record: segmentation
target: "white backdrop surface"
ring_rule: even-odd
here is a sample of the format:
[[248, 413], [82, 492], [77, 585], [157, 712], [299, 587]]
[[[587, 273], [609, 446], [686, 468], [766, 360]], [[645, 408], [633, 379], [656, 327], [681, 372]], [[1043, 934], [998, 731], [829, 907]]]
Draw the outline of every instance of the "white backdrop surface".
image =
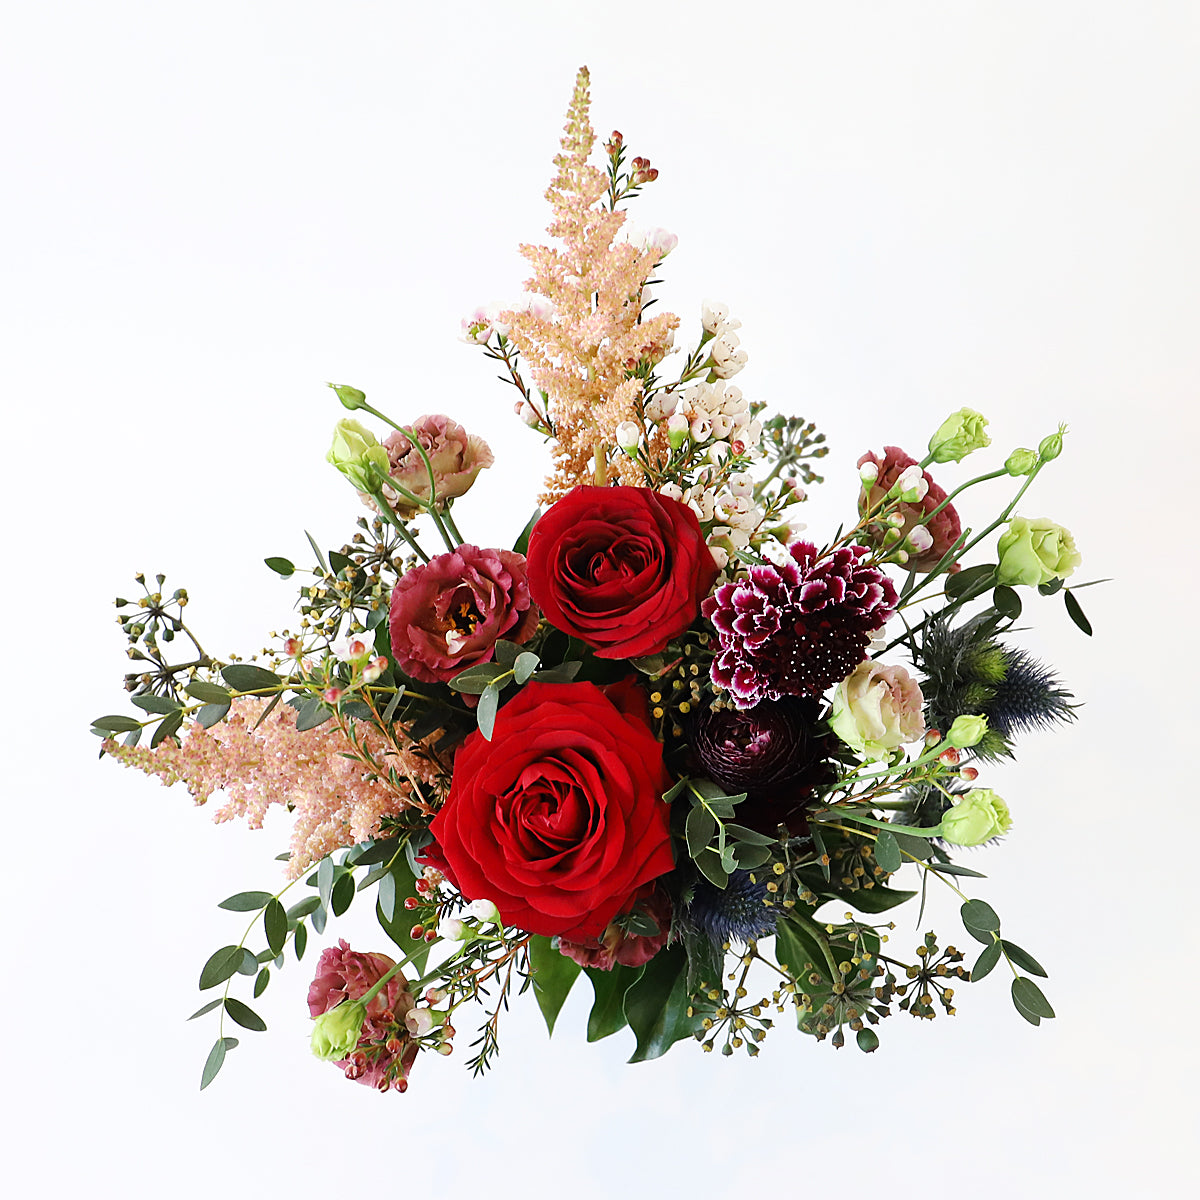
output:
[[[0, 56], [5, 416], [17, 428], [0, 479], [4, 536], [5, 1058], [2, 1133], [14, 1196], [239, 1196], [328, 1193], [645, 1197], [760, 1187], [802, 1195], [863, 1186], [898, 1196], [1159, 1196], [1185, 1180], [1194, 1131], [1196, 939], [1192, 644], [1198, 580], [1187, 503], [1194, 494], [1200, 273], [1200, 10], [1192, 3], [634, 3], [461, 3], [455, 5], [270, 3], [46, 3], [9, 9]], [[959, 1017], [925, 1026], [897, 1014], [870, 1058], [775, 1030], [758, 1061], [722, 1060], [681, 1045], [658, 1063], [627, 1067], [628, 1034], [587, 1047], [583, 990], [569, 1002], [552, 1043], [526, 1001], [509, 1016], [495, 1073], [473, 1082], [457, 1057], [419, 1061], [407, 1096], [378, 1098], [307, 1055], [306, 968], [289, 968], [260, 1002], [271, 1033], [245, 1036], [212, 1089], [196, 1093], [212, 1022], [187, 1023], [201, 961], [238, 923], [214, 904], [233, 891], [271, 886], [287, 825], [215, 827], [183, 794], [96, 760], [88, 718], [122, 708], [123, 643], [110, 606], [138, 568], [190, 589], [190, 616], [215, 654], [251, 650], [288, 621], [294, 588], [262, 567], [267, 554], [307, 561], [303, 528], [327, 545], [343, 542], [361, 509], [323, 457], [338, 406], [323, 380], [352, 382], [397, 417], [444, 410], [490, 441], [499, 461], [455, 512], [469, 539], [507, 545], [529, 512], [546, 457], [481, 355], [456, 341], [459, 318], [478, 302], [515, 296], [526, 273], [516, 245], [539, 238], [549, 213], [542, 199], [576, 67], [590, 65], [596, 131], [618, 128], [662, 173], [634, 204], [632, 220], [679, 234], [659, 295], [693, 329], [702, 297], [723, 298], [743, 322], [746, 394], [817, 421], [834, 447], [806, 518], [822, 536], [851, 509], [858, 454], [889, 441], [917, 450], [946, 413], [966, 403], [990, 416], [996, 458], [1069, 422], [1067, 452], [1038, 482], [1030, 509], [1070, 526], [1086, 558], [1081, 576], [1115, 581], [1082, 593], [1097, 636], [1078, 635], [1056, 600], [1030, 604], [1027, 643], [1057, 666], [1085, 706], [1076, 727], [1024, 741], [1019, 762], [989, 774], [1017, 818], [1012, 838], [971, 858], [1009, 933], [1047, 963], [1058, 1019], [1034, 1030], [1013, 1013], [1001, 975], [960, 991]], [[953, 908], [938, 897], [924, 923], [963, 945]], [[367, 948], [372, 921], [354, 910], [331, 931]]]

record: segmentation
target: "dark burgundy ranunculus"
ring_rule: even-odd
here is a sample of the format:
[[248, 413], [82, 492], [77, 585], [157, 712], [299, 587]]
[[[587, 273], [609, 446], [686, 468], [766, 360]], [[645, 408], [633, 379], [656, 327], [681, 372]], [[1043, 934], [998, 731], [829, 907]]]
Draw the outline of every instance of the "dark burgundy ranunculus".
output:
[[502, 638], [521, 645], [535, 633], [539, 617], [527, 584], [525, 558], [517, 552], [462, 545], [455, 551], [438, 556], [402, 575], [393, 589], [390, 604], [389, 629], [393, 653], [401, 669], [412, 678], [429, 682], [446, 682], [471, 665], [492, 661], [496, 641]]
[[599, 658], [635, 658], [659, 653], [697, 618], [700, 604], [717, 577], [718, 569], [692, 509], [648, 488], [579, 486], [555, 502], [534, 526], [528, 546], [529, 589], [551, 625], [591, 646]]
[[530, 932], [584, 942], [597, 937], [645, 885], [673, 868], [668, 805], [661, 799], [672, 783], [663, 765], [662, 748], [645, 721], [645, 699], [637, 687], [625, 681], [603, 690], [591, 683], [529, 683], [498, 711], [490, 742], [477, 731], [468, 736], [456, 753], [450, 793], [429, 827], [434, 839], [425, 860], [441, 869], [466, 898], [492, 900], [505, 923]]
[[694, 721], [691, 732], [691, 745], [703, 771], [730, 794], [746, 792], [748, 798], [737, 806], [737, 822], [771, 835], [782, 822], [793, 835], [804, 831], [804, 809], [818, 785], [832, 781], [836, 774], [828, 760], [836, 740], [818, 724], [819, 701], [790, 699], [778, 701], [764, 700], [751, 709], [709, 709]]
[[[878, 467], [879, 475], [871, 486], [864, 484], [860, 492], [859, 507], [861, 514], [882, 503], [886, 494], [906, 468], [917, 464], [917, 460], [898, 447], [885, 445], [882, 458], [869, 450], [857, 461], [860, 468], [869, 461]], [[962, 533], [960, 519], [953, 505], [948, 504], [924, 525], [933, 540], [930, 548], [920, 554], [910, 553], [907, 566], [921, 572], [931, 571], [952, 547]], [[946, 492], [925, 472], [928, 493], [917, 503], [900, 503], [897, 510], [904, 520], [901, 532], [905, 537], [919, 521], [939, 507], [946, 499]], [[884, 527], [872, 524], [867, 530], [882, 542]], [[960, 564], [954, 563], [949, 569], [950, 574], [960, 570]]]

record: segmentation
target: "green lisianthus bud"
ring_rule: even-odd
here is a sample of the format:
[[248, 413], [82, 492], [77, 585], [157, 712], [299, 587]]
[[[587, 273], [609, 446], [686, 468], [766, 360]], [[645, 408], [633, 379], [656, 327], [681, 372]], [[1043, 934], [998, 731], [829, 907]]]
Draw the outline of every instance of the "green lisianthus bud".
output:
[[1081, 562], [1082, 558], [1069, 531], [1046, 518], [1029, 519], [1015, 516], [998, 541], [999, 562], [996, 578], [998, 584], [1038, 586], [1057, 578], [1066, 579]]
[[380, 444], [373, 434], [356, 420], [347, 418], [336, 422], [333, 440], [325, 459], [339, 470], [360, 490], [371, 492], [378, 491], [378, 482], [371, 469], [372, 464], [386, 475], [389, 470], [389, 461], [386, 449]]
[[962, 714], [956, 717], [946, 735], [946, 744], [957, 749], [967, 749], [975, 746], [982, 740], [988, 729], [988, 724], [986, 716]]
[[1004, 465], [1005, 469], [1010, 476], [1018, 477], [1031, 474], [1039, 462], [1039, 455], [1033, 451], [1025, 448], [1018, 448], [1011, 453]]
[[338, 1061], [346, 1058], [357, 1048], [366, 1014], [365, 1006], [359, 1000], [347, 1000], [330, 1010], [319, 1015], [315, 1020], [311, 1041], [311, 1048], [314, 1055], [323, 1061]]
[[960, 799], [958, 803], [943, 815], [940, 836], [948, 843], [963, 846], [975, 846], [1008, 832], [1012, 824], [1009, 810], [1003, 799], [990, 789], [973, 789]]
[[328, 384], [336, 393], [344, 407], [350, 410], [357, 410], [363, 408], [366, 403], [365, 393], [358, 389], [347, 385], [340, 385]]
[[1063, 447], [1063, 436], [1067, 431], [1067, 426], [1061, 425], [1057, 432], [1044, 438], [1039, 444], [1039, 456], [1042, 462], [1052, 461], [1060, 455]]
[[934, 462], [960, 461], [973, 451], [990, 445], [991, 440], [985, 431], [987, 419], [977, 412], [964, 407], [946, 419], [930, 439], [928, 448]]

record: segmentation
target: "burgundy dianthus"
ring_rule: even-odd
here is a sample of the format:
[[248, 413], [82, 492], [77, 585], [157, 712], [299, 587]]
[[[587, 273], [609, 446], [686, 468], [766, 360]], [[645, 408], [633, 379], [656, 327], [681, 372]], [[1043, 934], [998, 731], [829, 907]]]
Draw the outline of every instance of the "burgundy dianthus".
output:
[[764, 699], [780, 699], [786, 696], [816, 696], [843, 679], [865, 658], [870, 633], [882, 627], [894, 613], [898, 598], [893, 583], [877, 568], [859, 562], [869, 551], [861, 546], [843, 546], [820, 559], [813, 543], [800, 541], [789, 547], [790, 560], [782, 565], [751, 566], [746, 576], [721, 586], [701, 606], [717, 633], [719, 650], [712, 664], [712, 680], [716, 686], [729, 690], [738, 708], [750, 708]]

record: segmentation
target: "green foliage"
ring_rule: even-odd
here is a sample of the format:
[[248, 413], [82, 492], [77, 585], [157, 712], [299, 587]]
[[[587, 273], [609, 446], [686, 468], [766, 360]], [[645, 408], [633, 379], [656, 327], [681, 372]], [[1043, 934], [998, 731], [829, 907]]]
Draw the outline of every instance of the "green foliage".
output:
[[624, 1009], [624, 994], [640, 975], [643, 968], [632, 968], [617, 964], [609, 971], [602, 971], [595, 968], [584, 968], [584, 972], [591, 982], [594, 994], [594, 1002], [589, 1015], [587, 1030], [587, 1041], [592, 1042], [607, 1037], [625, 1027], [628, 1022]]
[[558, 1015], [572, 987], [581, 973], [581, 966], [554, 948], [549, 938], [534, 934], [528, 945], [530, 976], [535, 997], [547, 1026], [548, 1032], [552, 1035]]
[[682, 946], [676, 945], [663, 949], [645, 965], [640, 976], [627, 990], [624, 997], [624, 1014], [638, 1042], [629, 1063], [647, 1061], [661, 1056], [676, 1042], [691, 1036], [700, 1026], [700, 1017], [688, 1014], [690, 1004], [687, 983], [687, 954]]

